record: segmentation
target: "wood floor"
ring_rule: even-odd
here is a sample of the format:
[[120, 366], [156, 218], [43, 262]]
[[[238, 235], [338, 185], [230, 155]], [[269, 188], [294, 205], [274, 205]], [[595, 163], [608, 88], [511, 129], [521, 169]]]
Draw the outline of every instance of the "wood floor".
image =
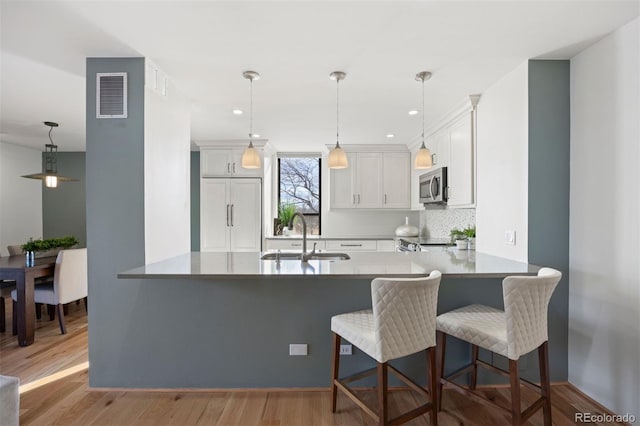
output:
[[[332, 414], [330, 408], [330, 393], [326, 391], [244, 391], [222, 392], [172, 391], [162, 392], [109, 390], [88, 390], [88, 371], [82, 365], [87, 362], [87, 318], [82, 305], [72, 305], [67, 320], [68, 335], [60, 336], [57, 321], [49, 321], [46, 315], [37, 321], [36, 342], [27, 348], [18, 347], [15, 339], [11, 334], [11, 304], [7, 300], [8, 320], [8, 331], [0, 334], [0, 374], [19, 376], [23, 385], [30, 382], [34, 388], [21, 394], [20, 424], [25, 425], [258, 425], [270, 426], [299, 425], [370, 425], [374, 424], [362, 411], [343, 395], [338, 395], [338, 413]], [[439, 415], [439, 425], [508, 425], [510, 420], [500, 413], [485, 406], [471, 401], [448, 389], [443, 396], [443, 410]], [[574, 425], [574, 414], [578, 412], [602, 413], [603, 409], [569, 385], [553, 385], [552, 389], [553, 421], [555, 425]], [[418, 405], [418, 395], [408, 391], [393, 391], [388, 405], [397, 412], [404, 411]], [[507, 405], [510, 395], [507, 388], [488, 388], [483, 391], [491, 398]], [[80, 365], [80, 371], [45, 384], [46, 378], [55, 373], [62, 375], [71, 367]], [[536, 395], [522, 387], [523, 404], [530, 404]], [[529, 425], [543, 425], [540, 411], [529, 420]], [[362, 395], [374, 405], [375, 398], [373, 390], [362, 390]], [[428, 415], [409, 423], [413, 425], [429, 425]]]

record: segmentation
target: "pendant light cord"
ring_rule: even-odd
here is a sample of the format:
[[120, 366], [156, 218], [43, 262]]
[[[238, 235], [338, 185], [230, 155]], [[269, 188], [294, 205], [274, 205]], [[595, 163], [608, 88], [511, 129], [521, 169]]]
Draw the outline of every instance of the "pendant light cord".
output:
[[422, 147], [426, 146], [425, 145], [424, 137], [425, 121], [425, 110], [424, 112], [425, 106], [424, 86], [424, 76], [422, 79]]
[[336, 114], [336, 144], [339, 145], [339, 83], [340, 79], [336, 78], [337, 87], [336, 96], [337, 101]]
[[251, 78], [250, 81], [250, 131], [249, 135], [250, 139], [250, 144], [252, 141], [253, 134], [252, 130], [252, 126], [253, 106], [253, 88], [252, 90], [253, 84], [253, 78]]

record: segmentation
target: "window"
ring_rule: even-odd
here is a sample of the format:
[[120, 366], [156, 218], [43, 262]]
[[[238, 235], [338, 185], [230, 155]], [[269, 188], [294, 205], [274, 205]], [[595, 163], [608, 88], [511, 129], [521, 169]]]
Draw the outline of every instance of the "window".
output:
[[318, 156], [309, 157], [299, 156], [287, 156], [284, 154], [278, 158], [278, 206], [290, 204], [295, 206], [296, 210], [304, 214], [307, 224], [307, 231], [308, 235], [320, 235], [320, 213], [321, 209], [320, 196], [320, 182], [321, 158]]

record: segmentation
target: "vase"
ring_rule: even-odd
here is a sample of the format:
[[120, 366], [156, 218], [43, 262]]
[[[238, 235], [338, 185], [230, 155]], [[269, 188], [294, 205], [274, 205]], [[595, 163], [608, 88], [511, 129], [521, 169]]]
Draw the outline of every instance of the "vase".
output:
[[33, 267], [35, 263], [35, 253], [32, 251], [27, 251], [25, 254], [25, 263], [27, 267]]

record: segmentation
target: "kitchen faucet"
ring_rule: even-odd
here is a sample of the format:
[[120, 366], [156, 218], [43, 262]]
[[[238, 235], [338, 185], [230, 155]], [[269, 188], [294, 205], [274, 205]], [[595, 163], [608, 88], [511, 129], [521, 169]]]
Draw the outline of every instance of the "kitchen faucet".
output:
[[315, 253], [316, 248], [316, 244], [315, 242], [311, 252], [307, 253], [306, 249], [307, 245], [307, 226], [305, 218], [303, 214], [299, 212], [295, 212], [292, 216], [288, 225], [289, 229], [293, 229], [293, 222], [296, 216], [299, 216], [302, 221], [303, 227], [303, 242], [301, 258], [301, 262], [307, 262]]

